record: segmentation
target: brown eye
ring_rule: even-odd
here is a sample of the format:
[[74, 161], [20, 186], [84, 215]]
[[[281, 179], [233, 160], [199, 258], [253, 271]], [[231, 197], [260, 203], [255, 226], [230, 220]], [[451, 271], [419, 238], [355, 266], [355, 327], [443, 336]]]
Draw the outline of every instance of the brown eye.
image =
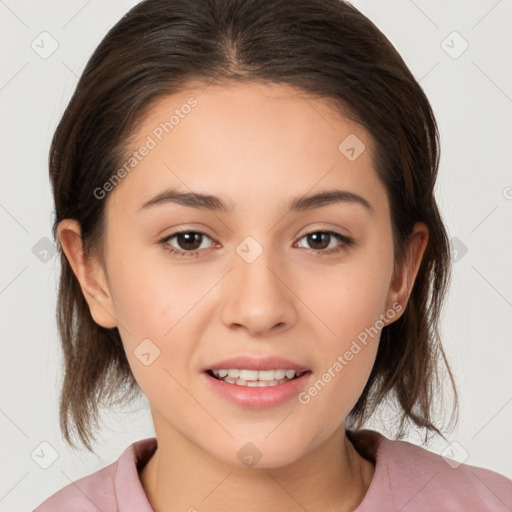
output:
[[199, 233], [195, 232], [187, 232], [183, 233], [176, 234], [176, 240], [178, 245], [180, 249], [187, 250], [192, 250], [192, 251], [196, 250], [200, 247], [203, 235]]
[[[313, 251], [317, 252], [320, 254], [333, 254], [348, 248], [355, 244], [351, 238], [332, 231], [320, 230], [306, 234], [301, 239], [306, 239], [307, 243]], [[340, 243], [340, 244], [329, 247], [334, 240], [334, 243], [337, 239]]]
[[[202, 250], [207, 248], [200, 248], [205, 237], [211, 240], [209, 236], [202, 232], [194, 231], [183, 231], [172, 234], [159, 242], [169, 253], [181, 256], [198, 256]], [[175, 246], [170, 243], [171, 239], [176, 239]]]
[[317, 232], [306, 235], [308, 243], [312, 248], [317, 249], [325, 249], [327, 248], [332, 237], [330, 234], [323, 232]]

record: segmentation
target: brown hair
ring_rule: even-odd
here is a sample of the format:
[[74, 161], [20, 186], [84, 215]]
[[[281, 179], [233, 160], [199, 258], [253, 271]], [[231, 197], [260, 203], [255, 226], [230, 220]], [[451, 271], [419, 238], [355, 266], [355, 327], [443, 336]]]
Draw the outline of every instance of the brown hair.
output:
[[364, 390], [347, 418], [359, 429], [383, 402], [392, 396], [400, 411], [399, 437], [403, 436], [406, 420], [445, 437], [434, 424], [433, 407], [437, 392], [441, 391], [438, 362], [445, 364], [454, 393], [454, 409], [458, 413], [457, 391], [439, 336], [440, 314], [450, 275], [450, 254], [448, 238], [433, 194], [439, 163], [439, 137], [435, 117], [423, 91], [394, 47], [373, 23], [350, 4], [340, 0], [144, 0], [129, 11], [106, 35], [88, 62], [52, 139], [49, 162], [56, 217], [52, 230], [60, 250], [61, 272], [56, 316], [66, 365], [60, 400], [60, 424], [66, 441], [73, 446], [72, 430], [90, 451], [100, 405], [124, 404], [141, 393], [132, 374], [117, 328], [107, 329], [94, 323], [78, 282], [58, 242], [57, 227], [62, 219], [76, 219], [81, 225], [85, 256], [102, 255], [105, 202], [97, 199], [93, 191], [109, 180], [125, 159], [126, 142], [153, 103], [164, 96], [183, 90], [193, 81], [220, 84], [239, 81], [288, 84], [303, 92], [330, 100], [335, 108], [367, 129], [375, 141], [374, 165], [389, 195], [396, 267], [403, 262], [405, 244], [415, 222], [423, 221], [429, 229], [429, 239], [406, 310], [398, 320], [383, 328], [375, 363]]

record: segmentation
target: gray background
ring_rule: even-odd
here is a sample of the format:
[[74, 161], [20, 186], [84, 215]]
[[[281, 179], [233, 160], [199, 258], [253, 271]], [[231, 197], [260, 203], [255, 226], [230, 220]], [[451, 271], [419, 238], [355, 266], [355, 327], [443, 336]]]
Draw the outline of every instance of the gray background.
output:
[[[512, 153], [512, 59], [512, 0], [452, 1], [373, 0], [352, 2], [389, 37], [425, 90], [439, 122], [442, 147], [437, 196], [453, 242], [454, 274], [443, 322], [444, 343], [459, 386], [461, 411], [458, 427], [448, 436], [451, 444], [438, 440], [428, 448], [443, 455], [454, 469], [460, 461], [488, 468], [512, 478], [512, 371], [512, 342], [510, 333], [512, 316]], [[108, 30], [136, 1], [89, 0], [45, 1], [0, 0], [1, 73], [0, 77], [1, 157], [0, 223], [2, 246], [0, 273], [1, 340], [2, 344], [0, 414], [1, 440], [0, 511], [30, 510], [62, 487], [114, 461], [131, 442], [155, 435], [145, 397], [130, 411], [118, 411], [105, 416], [105, 427], [96, 447], [97, 456], [67, 448], [59, 432], [57, 401], [61, 372], [60, 354], [54, 317], [58, 268], [51, 239], [52, 202], [47, 174], [47, 158], [50, 139], [88, 57]], [[369, 426], [386, 433], [384, 421]], [[420, 439], [412, 433], [408, 440], [418, 444]]]

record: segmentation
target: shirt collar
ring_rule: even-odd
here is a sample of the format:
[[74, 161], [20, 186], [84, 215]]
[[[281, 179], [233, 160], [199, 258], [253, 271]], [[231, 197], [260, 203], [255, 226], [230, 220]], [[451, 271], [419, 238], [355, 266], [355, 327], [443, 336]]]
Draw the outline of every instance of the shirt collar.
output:
[[[354, 512], [367, 512], [373, 510], [379, 510], [387, 507], [391, 509], [394, 504], [390, 481], [389, 470], [387, 463], [387, 439], [377, 431], [364, 429], [356, 431], [346, 430], [347, 437], [361, 455], [372, 462], [375, 466], [375, 471], [371, 483], [363, 500]], [[114, 488], [119, 510], [136, 510], [140, 512], [154, 512], [148, 500], [140, 480], [139, 472], [155, 452], [157, 448], [157, 440], [154, 436], [136, 442], [131, 445], [122, 453], [117, 462], [117, 468], [114, 483]]]

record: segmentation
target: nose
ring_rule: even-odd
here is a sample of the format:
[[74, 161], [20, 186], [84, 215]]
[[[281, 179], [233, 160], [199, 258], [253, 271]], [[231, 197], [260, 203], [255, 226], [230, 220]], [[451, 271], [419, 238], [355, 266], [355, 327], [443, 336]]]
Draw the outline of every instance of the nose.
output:
[[269, 251], [264, 250], [255, 261], [249, 262], [235, 254], [234, 267], [227, 277], [227, 283], [224, 289], [222, 320], [228, 328], [240, 330], [244, 329], [252, 336], [256, 337], [288, 329], [297, 321], [297, 313], [294, 295], [289, 283], [291, 279], [271, 255]]

